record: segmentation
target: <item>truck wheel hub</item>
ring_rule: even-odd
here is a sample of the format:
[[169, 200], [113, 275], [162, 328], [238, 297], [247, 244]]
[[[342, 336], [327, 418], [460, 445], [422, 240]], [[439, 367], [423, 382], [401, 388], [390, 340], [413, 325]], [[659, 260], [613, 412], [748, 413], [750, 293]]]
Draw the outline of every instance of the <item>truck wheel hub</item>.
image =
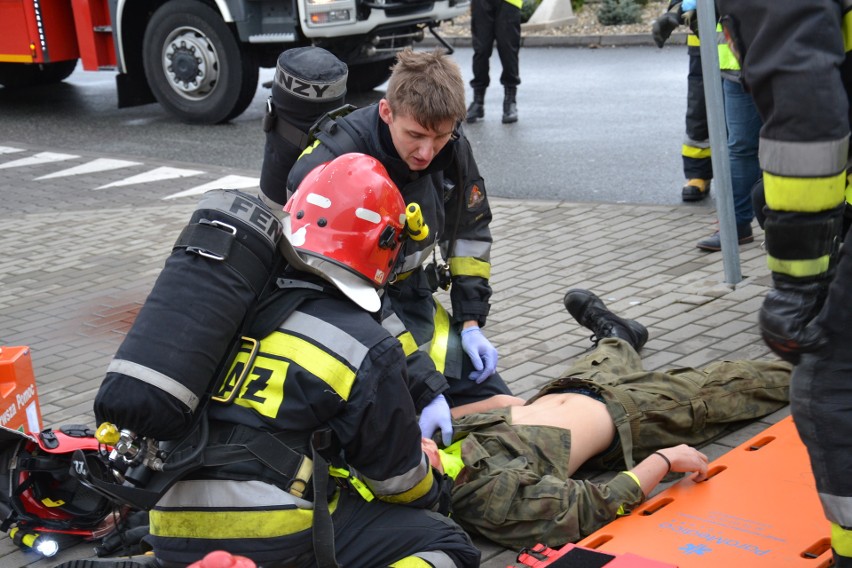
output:
[[194, 100], [202, 99], [209, 95], [214, 88], [218, 80], [219, 61], [217, 52], [212, 44], [199, 30], [189, 27], [183, 27], [173, 31], [168, 37], [164, 47], [162, 65], [169, 84], [177, 93], [186, 98]]

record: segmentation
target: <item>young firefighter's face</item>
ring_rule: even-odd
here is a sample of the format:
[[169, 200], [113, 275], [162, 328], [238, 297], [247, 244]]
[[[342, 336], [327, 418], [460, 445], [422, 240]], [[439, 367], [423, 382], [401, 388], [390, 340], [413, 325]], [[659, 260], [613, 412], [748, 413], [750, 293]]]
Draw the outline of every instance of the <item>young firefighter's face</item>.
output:
[[435, 130], [422, 126], [412, 117], [393, 112], [385, 98], [379, 102], [379, 113], [382, 120], [388, 125], [394, 146], [399, 155], [412, 171], [424, 170], [451, 139], [455, 124], [451, 119], [440, 124]]

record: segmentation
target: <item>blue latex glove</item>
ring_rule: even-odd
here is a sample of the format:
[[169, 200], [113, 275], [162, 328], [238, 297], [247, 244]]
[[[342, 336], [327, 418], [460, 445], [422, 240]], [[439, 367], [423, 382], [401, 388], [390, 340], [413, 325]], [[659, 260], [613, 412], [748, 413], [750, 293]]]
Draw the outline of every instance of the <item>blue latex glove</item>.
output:
[[475, 370], [469, 375], [469, 379], [475, 381], [478, 385], [492, 375], [496, 370], [498, 358], [498, 352], [482, 333], [478, 326], [473, 326], [462, 330], [461, 335], [461, 340], [463, 349], [470, 359], [473, 365]]
[[435, 432], [440, 429], [444, 446], [449, 446], [452, 442], [453, 432], [451, 414], [449, 406], [442, 394], [438, 394], [422, 411], [418, 422], [423, 437], [431, 439]]
[[688, 11], [695, 10], [697, 6], [697, 0], [683, 0], [681, 7], [682, 12], [686, 12]]

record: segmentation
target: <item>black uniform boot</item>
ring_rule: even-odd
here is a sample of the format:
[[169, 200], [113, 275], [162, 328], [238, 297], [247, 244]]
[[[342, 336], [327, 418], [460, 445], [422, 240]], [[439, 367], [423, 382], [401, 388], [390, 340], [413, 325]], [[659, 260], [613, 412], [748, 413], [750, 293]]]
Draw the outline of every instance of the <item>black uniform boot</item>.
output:
[[568, 291], [564, 297], [564, 303], [568, 311], [580, 325], [593, 331], [591, 338], [595, 345], [603, 338], [614, 337], [625, 340], [638, 352], [646, 342], [648, 338], [648, 332], [646, 328], [636, 321], [622, 318], [609, 311], [600, 298], [588, 290], [574, 289]]
[[485, 89], [474, 89], [473, 101], [467, 109], [466, 122], [469, 123], [474, 123], [479, 119], [484, 118], [484, 103]]
[[502, 123], [506, 124], [510, 123], [514, 123], [518, 121], [518, 114], [516, 100], [516, 93], [517, 89], [514, 87], [506, 87], [504, 93], [503, 112]]

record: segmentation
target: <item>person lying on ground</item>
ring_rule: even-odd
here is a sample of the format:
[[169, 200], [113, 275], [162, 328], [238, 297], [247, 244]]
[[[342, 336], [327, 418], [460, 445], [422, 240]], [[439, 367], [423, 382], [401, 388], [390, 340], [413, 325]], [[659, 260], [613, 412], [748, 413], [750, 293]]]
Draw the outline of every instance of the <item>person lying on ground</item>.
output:
[[[456, 479], [452, 494], [453, 518], [467, 530], [507, 547], [524, 547], [540, 542], [553, 547], [580, 540], [640, 503], [670, 472], [693, 473], [696, 481], [705, 479], [709, 458], [696, 449], [748, 421], [763, 417], [788, 405], [791, 365], [778, 361], [726, 361], [712, 364], [703, 369], [681, 368], [664, 372], [643, 370], [638, 352], [648, 339], [647, 329], [636, 321], [624, 319], [610, 312], [599, 298], [589, 291], [576, 289], [565, 294], [565, 306], [579, 324], [593, 330], [597, 347], [522, 405], [513, 404], [513, 397], [506, 397], [507, 407], [487, 409], [481, 402], [454, 409], [454, 443], [439, 455], [431, 439], [423, 442], [433, 464], [442, 462], [445, 472]], [[588, 479], [590, 473], [613, 472], [609, 480], [600, 482]]]

